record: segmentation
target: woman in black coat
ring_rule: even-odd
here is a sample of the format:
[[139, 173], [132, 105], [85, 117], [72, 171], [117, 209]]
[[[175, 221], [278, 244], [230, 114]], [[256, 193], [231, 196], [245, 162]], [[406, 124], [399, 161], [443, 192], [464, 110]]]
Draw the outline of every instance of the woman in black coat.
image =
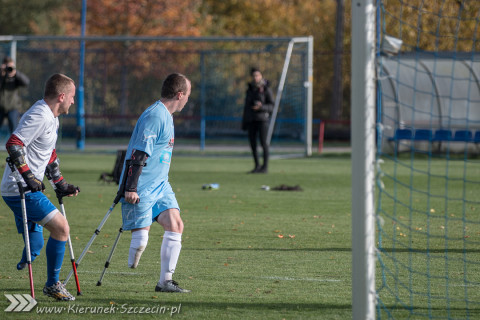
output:
[[[264, 79], [261, 72], [257, 68], [252, 68], [251, 71], [252, 81], [248, 83], [248, 88], [246, 92], [245, 104], [242, 125], [242, 129], [248, 131], [248, 135], [253, 157], [254, 158], [255, 166], [251, 173], [267, 173], [268, 169], [269, 147], [267, 140], [267, 136], [271, 113], [273, 112], [274, 102], [272, 91], [267, 80]], [[263, 150], [263, 164], [260, 165], [257, 149], [257, 140], [258, 136]]]

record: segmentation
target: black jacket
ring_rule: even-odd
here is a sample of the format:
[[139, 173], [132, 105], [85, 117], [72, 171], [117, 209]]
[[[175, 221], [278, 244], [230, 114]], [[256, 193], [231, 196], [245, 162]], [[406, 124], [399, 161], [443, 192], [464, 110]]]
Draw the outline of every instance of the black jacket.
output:
[[[267, 80], [263, 80], [261, 85], [257, 86], [254, 82], [249, 82], [246, 94], [243, 117], [242, 124], [242, 129], [247, 130], [249, 123], [256, 121], [269, 121], [272, 112], [274, 107], [274, 100], [272, 91]], [[259, 110], [253, 110], [252, 108], [255, 104], [256, 101], [259, 101], [263, 104]]]
[[14, 109], [20, 109], [20, 103], [21, 105], [20, 97], [18, 92], [18, 88], [28, 86], [30, 81], [28, 77], [24, 74], [17, 70], [15, 77], [0, 76], [0, 110], [3, 112], [7, 112]]

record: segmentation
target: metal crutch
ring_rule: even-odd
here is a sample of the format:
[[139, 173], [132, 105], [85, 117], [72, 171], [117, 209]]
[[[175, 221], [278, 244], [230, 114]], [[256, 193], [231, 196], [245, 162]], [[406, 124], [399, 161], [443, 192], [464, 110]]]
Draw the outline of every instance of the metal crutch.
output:
[[[69, 249], [70, 256], [72, 264], [72, 271], [74, 275], [77, 289], [77, 295], [82, 295], [79, 282], [78, 277], [75, 260], [70, 234], [69, 233], [67, 242]], [[65, 207], [64, 209], [63, 199], [61, 196], [57, 196], [60, 206], [62, 215], [66, 218]]]
[[[97, 286], [101, 286], [104, 276], [108, 267], [109, 267], [111, 259], [117, 246], [117, 245], [122, 233], [123, 233], [123, 224], [121, 228], [120, 226], [119, 232], [115, 240], [108, 258], [104, 266], [104, 269], [97, 283]], [[128, 161], [130, 160], [127, 160], [127, 164], [128, 166]]]
[[28, 268], [31, 294], [32, 298], [35, 299], [32, 268], [31, 263], [31, 253], [29, 237], [28, 225], [26, 209], [25, 196], [25, 191], [22, 184], [20, 175], [11, 161], [10, 157], [6, 157], [6, 161], [11, 170], [13, 174], [19, 189], [20, 197], [21, 201], [22, 215], [24, 234], [24, 238]]
[[111, 251], [107, 260], [104, 266], [104, 269], [97, 283], [97, 286], [101, 286], [103, 279], [107, 269], [109, 266], [111, 259], [112, 258], [117, 245], [121, 235], [123, 233], [123, 229], [124, 228], [120, 227], [119, 232], [112, 247]]
[[[77, 268], [80, 264], [83, 258], [89, 249], [96, 237], [100, 232], [107, 219], [108, 219], [111, 213], [114, 209], [117, 204], [124, 195], [124, 186], [126, 179], [127, 175], [125, 171], [120, 187], [114, 200], [113, 203], [102, 220], [92, 236], [76, 262], [76, 266]], [[66, 285], [71, 277], [73, 273], [73, 270], [71, 270], [64, 282], [64, 285]]]

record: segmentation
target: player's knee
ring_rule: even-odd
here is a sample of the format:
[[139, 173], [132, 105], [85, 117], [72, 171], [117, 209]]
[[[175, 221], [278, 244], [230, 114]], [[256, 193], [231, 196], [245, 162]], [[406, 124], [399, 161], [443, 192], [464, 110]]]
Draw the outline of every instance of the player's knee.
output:
[[157, 220], [158, 223], [161, 224], [165, 231], [170, 231], [179, 233], [183, 233], [184, 226], [178, 210], [176, 209], [170, 209], [161, 213]]
[[67, 221], [59, 212], [52, 220], [48, 222], [45, 226], [50, 232], [52, 237], [57, 240], [62, 241], [67, 241], [69, 235], [70, 229]]
[[177, 227], [177, 231], [174, 232], [183, 233], [184, 225], [182, 220], [180, 219], [178, 222]]
[[64, 225], [58, 227], [55, 231], [56, 232], [52, 232], [52, 234], [54, 237], [56, 239], [60, 241], [67, 241], [68, 239], [70, 229], [69, 228], [68, 224], [64, 224]]

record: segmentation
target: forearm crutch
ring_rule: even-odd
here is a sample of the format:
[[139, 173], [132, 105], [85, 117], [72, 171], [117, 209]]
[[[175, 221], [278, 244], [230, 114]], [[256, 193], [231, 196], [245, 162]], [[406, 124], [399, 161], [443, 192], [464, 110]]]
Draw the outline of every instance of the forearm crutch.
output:
[[[101, 286], [102, 282], [103, 279], [107, 269], [108, 268], [112, 257], [116, 248], [121, 235], [123, 232], [123, 225], [121, 226], [119, 230], [118, 234], [112, 247], [111, 251], [107, 260], [104, 266], [104, 269], [97, 283], [97, 286]], [[124, 186], [127, 174], [125, 172], [124, 177], [122, 184]], [[126, 162], [127, 168], [131, 162], [131, 160], [127, 160]], [[146, 166], [146, 162], [141, 165]]]
[[25, 198], [25, 191], [22, 184], [20, 175], [11, 161], [10, 157], [7, 157], [6, 161], [12, 172], [18, 186], [21, 201], [22, 217], [24, 233], [24, 240], [26, 252], [26, 256], [28, 268], [30, 285], [31, 295], [32, 298], [35, 299], [32, 268], [31, 263], [31, 253], [29, 235], [27, 216]]
[[[72, 271], [74, 275], [77, 289], [77, 295], [82, 295], [79, 282], [78, 277], [75, 260], [70, 234], [69, 233], [67, 242], [69, 250], [71, 260], [72, 264]], [[64, 209], [63, 199], [61, 196], [57, 196], [60, 206], [62, 215], [66, 218], [65, 207]]]
[[[96, 237], [100, 232], [103, 226], [122, 196], [122, 195], [117, 194], [116, 198], [114, 199], [113, 203], [102, 220], [99, 225], [95, 230], [93, 235], [92, 236], [76, 262], [76, 266], [77, 268], [80, 264], [83, 258], [89, 249]], [[73, 273], [73, 270], [71, 270], [64, 282], [64, 285], [66, 285], [71, 277]]]
[[[114, 209], [116, 205], [124, 195], [124, 187], [127, 175], [125, 171], [120, 187], [114, 200], [113, 203], [102, 220], [92, 236], [76, 262], [76, 266], [77, 268], [80, 264], [83, 258], [89, 249], [96, 237], [100, 232], [103, 226], [110, 215], [111, 213]], [[73, 273], [73, 270], [71, 270], [64, 282], [64, 285], [66, 285], [71, 277]]]
[[116, 248], [121, 235], [123, 232], [123, 228], [121, 227], [113, 245], [111, 251], [107, 260], [104, 266], [104, 269], [97, 283], [97, 286], [101, 286], [103, 279], [107, 269], [108, 268], [112, 257]]

